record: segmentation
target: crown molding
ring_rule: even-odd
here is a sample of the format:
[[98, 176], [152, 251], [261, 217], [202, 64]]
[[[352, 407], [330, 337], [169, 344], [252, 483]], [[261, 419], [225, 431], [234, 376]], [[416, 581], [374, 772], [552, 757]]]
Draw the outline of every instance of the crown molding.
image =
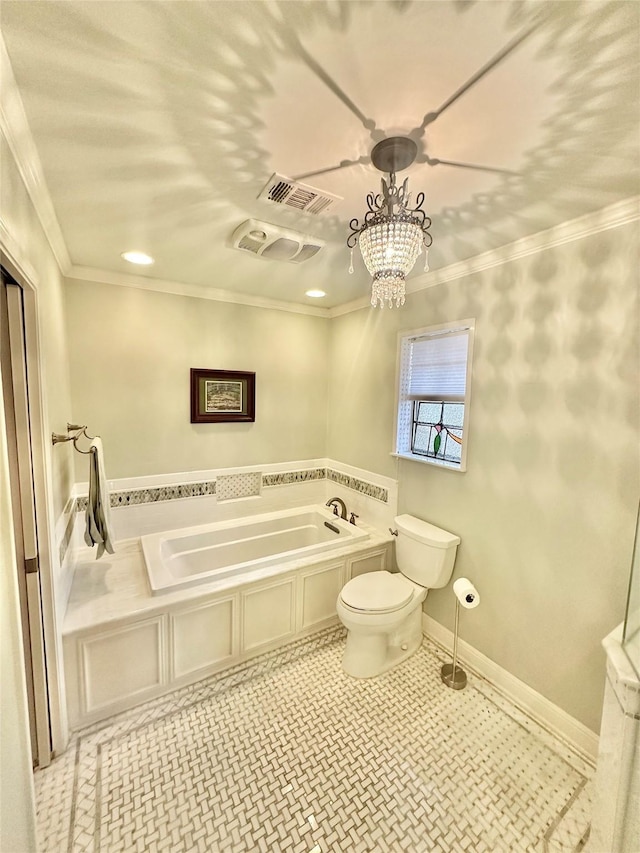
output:
[[0, 215], [0, 258], [3, 264], [18, 280], [23, 279], [29, 282], [30, 285], [37, 288], [39, 284], [39, 280], [37, 272], [26, 255], [24, 248], [15, 239], [13, 235]]
[[371, 300], [369, 295], [333, 308], [329, 310], [329, 314], [332, 319], [337, 317], [363, 309], [371, 307]]
[[640, 218], [640, 196], [634, 196], [601, 209], [528, 236], [501, 247], [434, 271], [420, 275], [408, 282], [407, 292], [411, 293], [420, 291], [432, 286], [486, 270], [508, 262], [594, 235], [598, 233], [630, 223]]
[[68, 280], [75, 280], [113, 285], [209, 300], [249, 306], [258, 308], [276, 310], [325, 318], [329, 318], [331, 309], [286, 302], [242, 293], [238, 293], [197, 285], [165, 280], [148, 278], [141, 276], [108, 271], [100, 269], [73, 265], [64, 277]]
[[0, 131], [6, 140], [26, 189], [62, 274], [71, 267], [71, 261], [44, 176], [42, 165], [31, 132], [4, 40], [0, 33], [0, 79], [3, 83], [0, 87]]
[[[640, 196], [634, 196], [604, 208], [569, 221], [473, 257], [415, 277], [407, 281], [407, 295], [419, 292], [439, 284], [459, 279], [509, 262], [631, 223], [640, 219]], [[330, 316], [334, 318], [369, 306], [369, 297], [365, 297], [330, 309]]]

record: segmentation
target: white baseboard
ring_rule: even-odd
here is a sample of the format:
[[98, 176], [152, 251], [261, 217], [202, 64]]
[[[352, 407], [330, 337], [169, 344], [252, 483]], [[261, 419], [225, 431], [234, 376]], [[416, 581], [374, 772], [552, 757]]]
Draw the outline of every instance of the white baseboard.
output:
[[[538, 723], [571, 746], [589, 761], [595, 763], [598, 752], [598, 736], [584, 725], [463, 640], [458, 639], [458, 655], [461, 663], [486, 680], [502, 694]], [[450, 652], [453, 647], [453, 633], [423, 612], [423, 633]]]

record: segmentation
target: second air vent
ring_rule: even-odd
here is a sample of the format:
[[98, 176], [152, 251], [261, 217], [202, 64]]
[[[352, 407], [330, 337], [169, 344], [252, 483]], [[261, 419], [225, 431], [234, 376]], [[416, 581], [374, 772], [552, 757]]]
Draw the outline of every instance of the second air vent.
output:
[[327, 210], [343, 198], [274, 173], [257, 198], [270, 202], [291, 207], [295, 209], [316, 215]]

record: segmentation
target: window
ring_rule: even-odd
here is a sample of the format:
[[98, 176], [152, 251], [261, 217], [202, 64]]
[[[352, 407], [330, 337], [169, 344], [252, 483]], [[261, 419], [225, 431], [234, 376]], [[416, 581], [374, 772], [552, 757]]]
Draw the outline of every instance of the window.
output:
[[466, 470], [466, 455], [474, 320], [466, 320], [447, 325], [427, 328], [401, 333], [399, 340], [397, 404], [398, 415], [395, 448], [396, 455], [462, 471]]

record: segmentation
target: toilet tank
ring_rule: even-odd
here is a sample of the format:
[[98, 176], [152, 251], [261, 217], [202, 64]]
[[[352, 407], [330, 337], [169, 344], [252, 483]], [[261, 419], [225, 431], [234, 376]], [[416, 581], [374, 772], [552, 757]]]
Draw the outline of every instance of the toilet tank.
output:
[[406, 514], [394, 518], [398, 534], [396, 541], [396, 560], [400, 572], [414, 582], [426, 588], [443, 588], [451, 578], [458, 544], [461, 542], [459, 537], [418, 518]]

